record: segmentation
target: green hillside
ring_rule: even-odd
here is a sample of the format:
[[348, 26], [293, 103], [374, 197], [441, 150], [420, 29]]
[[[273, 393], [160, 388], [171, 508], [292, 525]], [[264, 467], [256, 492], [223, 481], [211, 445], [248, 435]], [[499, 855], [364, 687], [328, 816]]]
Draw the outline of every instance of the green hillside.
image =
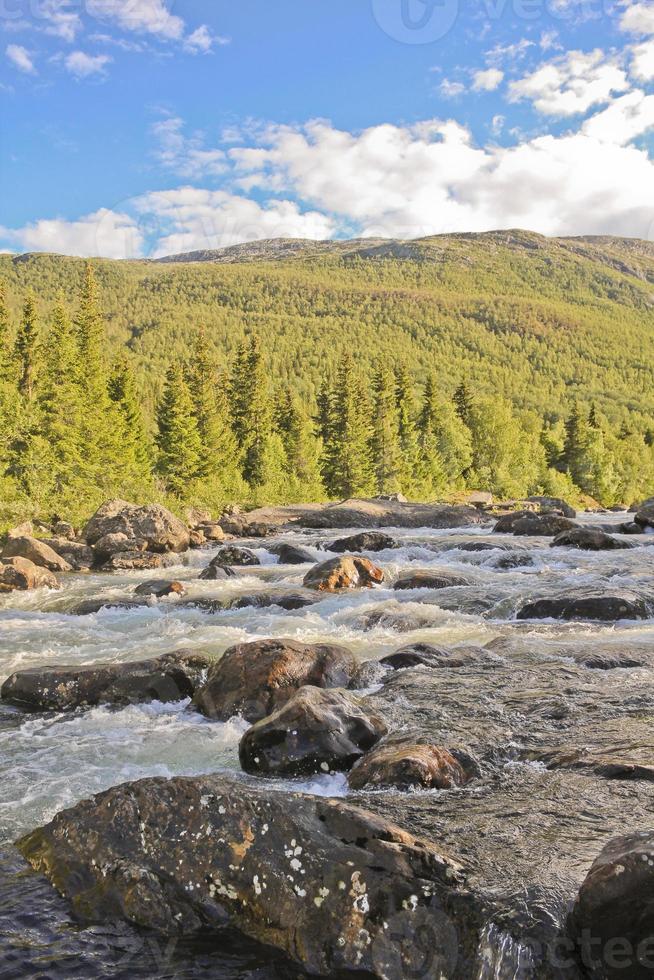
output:
[[[124, 262], [97, 260], [96, 267], [112, 345], [127, 345], [136, 357], [150, 406], [159, 392], [170, 355], [184, 353], [201, 323], [219, 353], [232, 354], [249, 328], [259, 332], [276, 377], [308, 396], [344, 348], [352, 351], [366, 368], [380, 354], [402, 359], [420, 382], [432, 371], [446, 388], [453, 389], [463, 375], [475, 389], [490, 394], [500, 391], [519, 407], [547, 413], [564, 411], [576, 397], [595, 401], [612, 420], [621, 421], [629, 412], [651, 420], [654, 416], [654, 247], [651, 243], [616, 239], [547, 239], [527, 232], [440, 236], [411, 243], [308, 244], [279, 261], [280, 243], [247, 248], [241, 261], [233, 262], [234, 249], [202, 254], [204, 262]], [[74, 303], [83, 275], [84, 261], [55, 255], [0, 256], [0, 277], [7, 282], [10, 304], [17, 310], [27, 289], [33, 286], [44, 314], [61, 287]]]

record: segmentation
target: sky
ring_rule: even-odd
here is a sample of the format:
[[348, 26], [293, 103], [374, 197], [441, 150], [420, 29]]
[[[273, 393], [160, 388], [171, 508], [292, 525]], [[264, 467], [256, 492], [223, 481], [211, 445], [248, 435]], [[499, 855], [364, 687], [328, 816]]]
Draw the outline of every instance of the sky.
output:
[[433, 234], [522, 228], [548, 235], [608, 234], [654, 240], [654, 0], [256, 0], [0, 0], [0, 251], [44, 251], [116, 258], [153, 257], [265, 238], [420, 237]]

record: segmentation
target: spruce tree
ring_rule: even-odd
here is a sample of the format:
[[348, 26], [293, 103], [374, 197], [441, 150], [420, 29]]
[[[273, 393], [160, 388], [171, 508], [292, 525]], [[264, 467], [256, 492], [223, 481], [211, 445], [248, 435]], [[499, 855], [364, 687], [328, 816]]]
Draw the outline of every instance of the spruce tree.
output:
[[40, 352], [39, 347], [39, 332], [34, 293], [30, 291], [24, 304], [23, 311], [16, 339], [15, 354], [18, 367], [18, 378], [19, 392], [29, 401], [33, 398], [36, 382]]
[[459, 418], [466, 426], [470, 427], [474, 402], [470, 389], [465, 380], [462, 381], [454, 393], [453, 399], [457, 414]]
[[88, 262], [85, 269], [79, 309], [76, 321], [80, 356], [80, 380], [91, 405], [95, 404], [98, 407], [106, 403], [108, 396], [104, 350], [106, 341], [105, 334], [104, 318], [99, 305], [98, 289], [93, 266]]
[[325, 492], [320, 470], [321, 442], [316, 435], [313, 422], [298, 398], [293, 396], [289, 388], [284, 388], [277, 398], [275, 412], [275, 427], [282, 441], [286, 465], [286, 475], [288, 499], [298, 502], [305, 500], [318, 501], [324, 499]]
[[156, 470], [161, 476], [167, 489], [178, 496], [188, 495], [191, 490], [191, 485], [200, 477], [202, 447], [191, 396], [182, 368], [178, 365], [173, 365], [168, 369], [163, 395], [158, 408], [157, 417], [157, 438], [158, 456]]
[[436, 381], [431, 375], [427, 380], [425, 387], [422, 405], [418, 420], [418, 438], [419, 454], [417, 476], [421, 494], [428, 497], [441, 493], [447, 488], [447, 480], [439, 448], [438, 432], [440, 409]]
[[189, 387], [194, 406], [201, 446], [200, 477], [204, 479], [217, 480], [224, 488], [232, 488], [237, 477], [238, 449], [235, 436], [230, 423], [225, 379], [220, 377], [203, 329], [197, 335], [189, 374]]
[[320, 458], [320, 468], [324, 485], [329, 497], [333, 497], [337, 495], [338, 442], [337, 438], [338, 428], [335, 384], [332, 378], [325, 377], [322, 382], [317, 395], [317, 411], [316, 425], [322, 445], [322, 450]]
[[381, 364], [376, 371], [373, 382], [374, 409], [373, 414], [373, 428], [371, 444], [376, 481], [377, 492], [381, 494], [397, 493], [404, 489], [402, 481], [404, 465], [401, 441], [396, 379], [394, 373], [388, 364]]
[[416, 425], [416, 409], [413, 388], [408, 372], [404, 366], [400, 365], [396, 370], [396, 390], [399, 436], [402, 458], [402, 466], [401, 483], [404, 494], [415, 491], [419, 457], [418, 437]]
[[11, 362], [10, 339], [10, 322], [9, 311], [7, 306], [6, 289], [4, 282], [0, 281], [0, 384], [5, 381], [9, 380]]
[[339, 497], [365, 496], [374, 493], [376, 481], [371, 448], [372, 427], [371, 422], [371, 407], [363, 377], [355, 367], [351, 355], [347, 354], [342, 358], [337, 376], [332, 406], [332, 422], [331, 445], [327, 448], [333, 469], [331, 491]]
[[127, 357], [123, 355], [114, 364], [109, 375], [108, 388], [109, 397], [117, 410], [120, 427], [121, 461], [122, 479], [133, 486], [149, 484], [152, 473], [152, 457], [151, 448], [146, 433], [139, 395], [134, 375]]
[[275, 459], [275, 446], [270, 445], [273, 432], [273, 414], [268, 381], [258, 336], [252, 335], [250, 339], [242, 344], [238, 351], [230, 385], [232, 420], [233, 428], [236, 435], [243, 462], [243, 477], [251, 487], [260, 487], [266, 484], [271, 470], [278, 471], [281, 461]]

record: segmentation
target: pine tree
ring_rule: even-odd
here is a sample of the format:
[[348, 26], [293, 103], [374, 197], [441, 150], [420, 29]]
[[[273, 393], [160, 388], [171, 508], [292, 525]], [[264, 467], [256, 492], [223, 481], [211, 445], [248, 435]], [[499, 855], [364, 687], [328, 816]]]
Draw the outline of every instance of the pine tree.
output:
[[398, 419], [399, 437], [402, 456], [402, 466], [401, 483], [404, 494], [415, 491], [419, 457], [418, 436], [416, 426], [416, 409], [412, 383], [406, 368], [401, 365], [396, 370], [396, 392]]
[[565, 436], [563, 450], [559, 463], [559, 468], [563, 471], [569, 473], [575, 483], [581, 487], [581, 479], [585, 464], [584, 459], [590, 438], [589, 426], [586, 418], [582, 416], [579, 406], [575, 404], [565, 423]]
[[236, 440], [230, 423], [225, 380], [219, 377], [217, 367], [211, 353], [204, 330], [200, 329], [192, 356], [192, 365], [189, 371], [189, 388], [194, 405], [202, 449], [200, 463], [200, 478], [218, 480], [223, 487], [232, 487], [237, 474], [238, 452]]
[[594, 401], [591, 405], [588, 416], [588, 424], [590, 428], [595, 429], [600, 429], [600, 424], [598, 418], [597, 407]]
[[317, 403], [318, 411], [316, 421], [317, 429], [322, 445], [322, 450], [320, 458], [320, 468], [324, 485], [329, 496], [337, 496], [337, 474], [338, 461], [337, 456], [338, 447], [337, 434], [338, 429], [335, 384], [332, 378], [324, 378], [317, 395]]
[[471, 392], [464, 379], [455, 391], [453, 398], [454, 403], [458, 417], [465, 425], [469, 427], [471, 423], [472, 413], [474, 403]]
[[98, 289], [93, 266], [88, 262], [85, 271], [79, 309], [76, 322], [80, 355], [80, 380], [91, 405], [103, 406], [108, 399], [106, 370], [104, 361], [105, 333], [104, 318], [99, 306]]
[[109, 376], [108, 385], [109, 398], [117, 409], [120, 426], [121, 461], [122, 479], [133, 486], [148, 484], [152, 474], [152, 459], [151, 448], [146, 433], [136, 381], [127, 357], [123, 356], [114, 363]]
[[440, 409], [436, 383], [431, 375], [427, 380], [425, 388], [422, 406], [418, 420], [418, 435], [419, 455], [417, 475], [421, 494], [429, 496], [440, 493], [447, 487], [447, 480], [439, 448], [438, 430]]
[[376, 488], [379, 494], [397, 493], [403, 490], [402, 482], [404, 463], [400, 434], [400, 423], [398, 407], [396, 376], [388, 364], [381, 364], [375, 374], [373, 382], [373, 428], [371, 444], [376, 480]]
[[15, 348], [15, 354], [18, 365], [19, 392], [29, 401], [33, 398], [36, 383], [40, 351], [39, 346], [39, 332], [34, 294], [30, 291], [24, 304], [22, 317], [17, 334]]
[[275, 427], [282, 441], [286, 463], [286, 472], [288, 499], [299, 502], [303, 500], [318, 501], [324, 499], [324, 488], [320, 470], [321, 442], [316, 436], [314, 425], [312, 420], [301, 404], [298, 398], [294, 397], [289, 388], [285, 388], [277, 398], [275, 410]]
[[6, 287], [4, 283], [0, 281], [0, 385], [4, 381], [9, 380], [11, 364], [10, 337], [10, 319], [6, 296]]
[[370, 422], [371, 412], [363, 377], [355, 367], [351, 356], [347, 353], [342, 359], [337, 376], [331, 408], [330, 443], [326, 448], [327, 459], [331, 461], [332, 472], [330, 492], [340, 497], [365, 496], [375, 492], [375, 476], [371, 448], [372, 427]]
[[202, 448], [192, 400], [182, 369], [179, 365], [173, 365], [168, 369], [163, 395], [157, 411], [157, 443], [158, 449], [157, 472], [161, 475], [168, 490], [180, 496], [189, 494], [191, 484], [198, 479], [201, 471], [201, 458]]

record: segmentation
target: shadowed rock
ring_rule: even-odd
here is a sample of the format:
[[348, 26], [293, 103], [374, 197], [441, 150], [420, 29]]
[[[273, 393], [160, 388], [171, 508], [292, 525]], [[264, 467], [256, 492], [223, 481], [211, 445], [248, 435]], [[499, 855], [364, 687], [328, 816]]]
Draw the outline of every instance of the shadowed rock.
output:
[[622, 541], [603, 531], [586, 528], [575, 528], [558, 534], [551, 543], [549, 547], [569, 547], [591, 551], [614, 550], [625, 550], [634, 547], [632, 543]]
[[256, 608], [266, 608], [274, 606], [291, 611], [307, 607], [319, 602], [320, 598], [309, 593], [295, 592], [261, 592], [251, 594], [241, 595], [227, 601], [225, 608], [231, 609]]
[[474, 776], [472, 770], [466, 767], [447, 749], [437, 745], [410, 743], [379, 745], [363, 757], [350, 772], [348, 779], [349, 787], [356, 790], [379, 788], [394, 788], [402, 790], [413, 788], [436, 789], [449, 789], [462, 786]]
[[324, 592], [337, 592], [342, 590], [360, 588], [369, 588], [384, 581], [384, 572], [369, 560], [364, 558], [347, 555], [341, 558], [334, 558], [314, 566], [306, 575], [303, 582], [304, 586]]
[[245, 733], [240, 742], [239, 755], [242, 767], [247, 773], [280, 776], [302, 776], [316, 773], [347, 770], [387, 732], [383, 719], [362, 707], [361, 700], [343, 690], [324, 690], [305, 685], [293, 697], [269, 716], [259, 721]]
[[600, 980], [614, 980], [619, 977], [640, 980], [652, 977], [654, 938], [654, 830], [611, 839], [598, 855], [579, 891], [570, 918], [570, 933], [578, 945], [587, 966], [586, 976]]
[[325, 546], [325, 550], [342, 553], [349, 552], [362, 552], [366, 551], [375, 552], [396, 547], [396, 543], [394, 539], [388, 535], [381, 532], [369, 531], [339, 539]]
[[293, 565], [311, 563], [315, 563], [315, 557], [308, 550], [292, 545], [283, 543], [269, 547], [270, 552], [278, 556], [280, 564], [289, 564]]
[[521, 568], [533, 567], [535, 563], [533, 557], [529, 554], [518, 552], [510, 552], [499, 556], [492, 561], [492, 567], [498, 570], [505, 571]]
[[[93, 546], [107, 535], [121, 533], [125, 534], [131, 541], [141, 539], [146, 542], [148, 550], [160, 553], [169, 551], [182, 552], [188, 550], [190, 538], [188, 528], [174, 515], [164, 507], [154, 504], [140, 507], [121, 500], [113, 500], [102, 505], [87, 524], [84, 533], [87, 544]], [[123, 550], [134, 550], [131, 545]]]
[[219, 550], [217, 554], [212, 560], [209, 567], [214, 566], [229, 567], [234, 566], [241, 567], [256, 566], [260, 565], [260, 560], [251, 549], [235, 547], [226, 547]]
[[199, 578], [201, 580], [222, 580], [234, 577], [236, 577], [237, 574], [231, 567], [219, 564], [211, 564], [200, 573]]
[[94, 614], [104, 609], [126, 609], [141, 608], [148, 605], [146, 598], [132, 598], [128, 597], [104, 598], [83, 600], [71, 607], [68, 611], [69, 615], [84, 616]]
[[513, 535], [518, 536], [555, 536], [565, 531], [578, 528], [577, 524], [568, 518], [552, 514], [537, 515], [531, 514], [520, 519], [513, 524]]
[[114, 554], [100, 566], [102, 571], [139, 570], [150, 570], [169, 567], [178, 564], [178, 560], [171, 554], [154, 553], [141, 551], [128, 551]]
[[617, 621], [625, 619], [637, 620], [650, 618], [652, 614], [652, 604], [632, 593], [625, 593], [610, 595], [596, 595], [590, 594], [543, 598], [528, 602], [518, 611], [517, 618], [521, 620], [551, 618], [569, 620]]
[[643, 507], [635, 514], [634, 523], [643, 529], [650, 528], [654, 528], [654, 503], [649, 503], [648, 505]]
[[54, 538], [42, 539], [42, 543], [46, 544], [58, 555], [65, 559], [74, 570], [83, 571], [87, 571], [91, 569], [96, 561], [96, 556], [92, 548], [80, 541], [72, 540], [62, 537], [56, 537]]
[[197, 693], [194, 700], [200, 711], [212, 718], [224, 721], [240, 713], [247, 721], [255, 722], [268, 715], [290, 699], [299, 687], [307, 685], [323, 688], [346, 688], [356, 673], [358, 664], [355, 658], [346, 648], [325, 644], [310, 645], [287, 639], [270, 639], [235, 645], [227, 650], [219, 661], [212, 665], [205, 684]]
[[40, 588], [58, 589], [59, 585], [58, 581], [54, 574], [45, 568], [38, 566], [28, 559], [19, 557], [6, 558], [0, 565], [0, 594], [15, 591], [24, 591]]
[[158, 658], [129, 663], [34, 668], [16, 672], [7, 679], [0, 690], [2, 700], [27, 710], [38, 711], [52, 710], [67, 711], [83, 706], [136, 703], [155, 700], [165, 702], [177, 701], [192, 696], [212, 661], [199, 654], [178, 651]]
[[470, 580], [464, 576], [447, 570], [421, 570], [406, 574], [398, 579], [393, 586], [394, 590], [433, 589], [444, 589], [453, 587], [466, 586], [471, 584]]
[[72, 566], [44, 542], [28, 536], [12, 536], [7, 539], [0, 556], [0, 560], [6, 560], [12, 558], [23, 558], [38, 566], [53, 572], [66, 572], [72, 570]]
[[231, 924], [247, 935], [284, 951], [311, 974], [333, 977], [349, 974], [387, 980], [404, 980], [411, 975], [465, 980], [478, 974], [478, 934], [484, 917], [479, 896], [464, 887], [460, 866], [431, 843], [421, 841], [382, 818], [345, 802], [255, 788], [229, 776], [213, 775], [168, 780], [152, 779], [117, 787], [58, 815], [49, 825], [20, 840], [19, 848], [35, 870], [44, 872], [60, 893], [68, 898], [77, 917], [88, 923], [119, 918], [166, 935], [189, 935]]

